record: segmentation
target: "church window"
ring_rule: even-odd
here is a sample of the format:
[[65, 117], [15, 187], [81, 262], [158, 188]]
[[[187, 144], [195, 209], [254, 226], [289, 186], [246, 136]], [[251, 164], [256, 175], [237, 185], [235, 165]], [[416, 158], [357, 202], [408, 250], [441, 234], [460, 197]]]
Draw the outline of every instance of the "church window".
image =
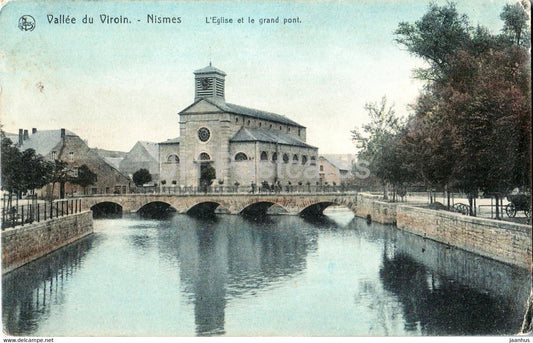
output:
[[283, 154], [283, 161], [284, 163], [288, 163], [289, 162], [289, 158], [288, 154]]
[[282, 130], [282, 126], [280, 125], [279, 129]]
[[298, 136], [302, 135], [301, 134], [301, 129], [298, 129]]
[[240, 152], [235, 155], [235, 161], [243, 161], [248, 160], [248, 158], [246, 154], [242, 152]]
[[69, 160], [72, 161], [73, 161], [74, 157], [74, 152], [69, 152], [68, 156], [69, 154]]
[[273, 162], [277, 161], [278, 157], [278, 156], [277, 152], [274, 152], [272, 156], [272, 160]]
[[235, 119], [236, 124], [237, 123], [239, 122], [239, 118], [237, 116]]
[[198, 137], [202, 142], [206, 142], [208, 141], [210, 137], [210, 133], [209, 129], [203, 127], [198, 130]]
[[262, 125], [262, 122], [259, 122], [259, 127], [263, 126]]
[[203, 161], [207, 161], [211, 160], [211, 159], [210, 155], [204, 152], [199, 155], [199, 160]]
[[175, 164], [179, 163], [179, 158], [176, 154], [172, 154], [168, 156], [167, 161], [168, 163]]
[[271, 124], [270, 124], [269, 127], [271, 130], [273, 125]]
[[263, 151], [262, 151], [260, 156], [260, 160], [262, 161], [266, 161], [268, 160], [268, 156], [267, 152]]
[[287, 132], [290, 132], [290, 127], [287, 127]]
[[294, 154], [293, 157], [293, 163], [297, 163], [299, 159], [297, 154]]
[[249, 125], [250, 127], [251, 122], [249, 119], [247, 122], [248, 127]]
[[322, 173], [324, 170], [324, 166], [322, 165], [320, 165], [320, 168], [319, 168]]
[[308, 158], [306, 155], [302, 155], [302, 165], [303, 165], [307, 164]]
[[316, 165], [316, 158], [317, 157], [313, 156], [312, 155], [310, 165]]
[[52, 155], [50, 156], [52, 156], [52, 160], [56, 160], [57, 158], [57, 152], [56, 151], [52, 151]]

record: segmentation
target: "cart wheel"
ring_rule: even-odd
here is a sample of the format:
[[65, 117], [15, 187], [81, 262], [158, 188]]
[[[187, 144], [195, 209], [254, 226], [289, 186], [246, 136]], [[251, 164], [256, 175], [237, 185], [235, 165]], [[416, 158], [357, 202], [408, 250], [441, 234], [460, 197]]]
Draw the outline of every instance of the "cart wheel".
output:
[[469, 206], [465, 204], [460, 203], [456, 203], [458, 204], [455, 204], [454, 209], [455, 212], [465, 215], [468, 215], [469, 213]]
[[515, 205], [512, 203], [511, 203], [506, 206], [505, 210], [507, 214], [510, 218], [514, 218], [516, 215], [517, 210], [516, 209]]

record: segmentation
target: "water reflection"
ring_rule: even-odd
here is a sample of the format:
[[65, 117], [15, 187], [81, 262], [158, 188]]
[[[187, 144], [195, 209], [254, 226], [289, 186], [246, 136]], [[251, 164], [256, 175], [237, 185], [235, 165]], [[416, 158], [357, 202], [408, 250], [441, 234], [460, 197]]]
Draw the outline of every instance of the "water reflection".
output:
[[317, 230], [302, 228], [299, 218], [281, 217], [258, 221], [251, 221], [235, 216], [227, 216], [223, 221], [180, 217], [174, 230], [160, 231], [159, 240], [162, 254], [168, 258], [174, 258], [179, 261], [180, 277], [185, 283], [185, 291], [190, 294], [195, 310], [196, 331], [198, 335], [224, 334], [224, 313], [228, 299], [239, 297], [253, 296], [262, 290], [286, 279], [305, 268], [305, 262], [308, 252], [316, 250]]
[[7, 333], [26, 335], [81, 334], [94, 332], [126, 335], [191, 336], [274, 334], [283, 335], [465, 335], [513, 334], [519, 330], [531, 279], [527, 272], [379, 224], [367, 225], [366, 221], [339, 212], [333, 216], [307, 219], [290, 216], [270, 216], [257, 221], [223, 214], [205, 220], [180, 214], [166, 220], [149, 220], [129, 217], [95, 222], [96, 234], [5, 275], [3, 279], [3, 325]]
[[52, 305], [61, 305], [63, 301], [63, 295], [62, 291], [64, 286], [82, 266], [84, 258], [96, 243], [95, 236], [91, 235], [40, 259], [4, 275], [2, 279], [2, 314], [4, 329], [9, 335], [27, 335], [36, 331], [40, 322], [47, 318]]
[[379, 271], [379, 276], [383, 284], [384, 289], [396, 295], [402, 304], [402, 313], [405, 318], [405, 331], [427, 335], [498, 335], [518, 332], [531, 284], [531, 275], [527, 271], [480, 257], [458, 249], [397, 230], [392, 230], [382, 225], [374, 224], [367, 227], [361, 227], [367, 238], [381, 240], [383, 245], [382, 266]]

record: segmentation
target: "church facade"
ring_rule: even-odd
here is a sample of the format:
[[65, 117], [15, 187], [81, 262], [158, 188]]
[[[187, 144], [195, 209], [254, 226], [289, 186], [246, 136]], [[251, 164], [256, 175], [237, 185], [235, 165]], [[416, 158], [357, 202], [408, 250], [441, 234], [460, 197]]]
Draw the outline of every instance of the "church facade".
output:
[[159, 143], [160, 179], [163, 186], [200, 186], [209, 184], [226, 186], [259, 184], [298, 185], [315, 184], [319, 179], [317, 163], [319, 149], [306, 143], [306, 128], [282, 115], [231, 104], [225, 101], [225, 72], [210, 66], [194, 71], [195, 93], [194, 102], [179, 113], [180, 137]]

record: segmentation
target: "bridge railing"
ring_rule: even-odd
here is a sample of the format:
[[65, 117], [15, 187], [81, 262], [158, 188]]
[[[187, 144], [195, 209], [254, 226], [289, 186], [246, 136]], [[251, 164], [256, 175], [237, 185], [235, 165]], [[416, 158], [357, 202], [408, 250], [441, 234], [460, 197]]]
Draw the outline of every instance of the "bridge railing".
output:
[[336, 193], [355, 192], [356, 189], [344, 186], [330, 185], [251, 185], [241, 186], [243, 185], [233, 186], [213, 185], [208, 187], [197, 186], [162, 186], [158, 191], [150, 190], [140, 190], [139, 193], [175, 194], [191, 195], [212, 194], [256, 194], [299, 193]]
[[82, 211], [82, 206], [81, 199], [68, 199], [49, 202], [41, 201], [24, 205], [20, 204], [14, 206], [2, 208], [2, 230], [12, 227], [21, 226], [33, 223], [78, 213]]

